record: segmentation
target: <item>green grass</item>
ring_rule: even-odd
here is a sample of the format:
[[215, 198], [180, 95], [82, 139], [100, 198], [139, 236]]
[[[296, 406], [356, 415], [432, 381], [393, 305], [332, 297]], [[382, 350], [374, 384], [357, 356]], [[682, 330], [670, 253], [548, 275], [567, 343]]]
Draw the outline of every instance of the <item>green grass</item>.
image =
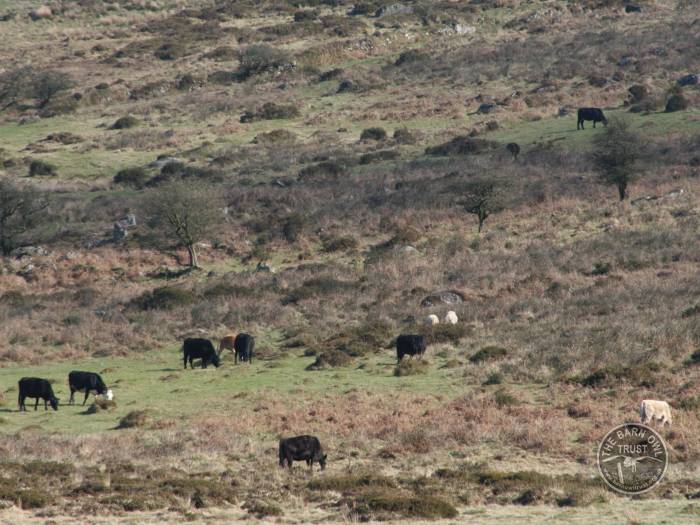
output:
[[[302, 357], [303, 351], [297, 350], [287, 356], [268, 360], [254, 359], [253, 365], [244, 364], [235, 366], [231, 352], [224, 353], [222, 366], [217, 369], [211, 366], [204, 370], [200, 368], [183, 370], [180, 347], [149, 352], [140, 357], [96, 358], [38, 366], [11, 366], [0, 370], [0, 388], [4, 395], [4, 402], [0, 407], [0, 414], [4, 421], [0, 426], [0, 432], [14, 432], [30, 425], [39, 425], [44, 431], [77, 434], [106, 431], [114, 428], [121, 417], [134, 410], [150, 409], [155, 417], [187, 417], [205, 412], [230, 414], [237, 406], [248, 405], [249, 399], [236, 398], [242, 392], [276, 396], [290, 394], [311, 398], [342, 393], [355, 388], [370, 392], [404, 392], [456, 396], [472, 387], [465, 384], [459, 371], [442, 368], [442, 359], [432, 356], [425, 375], [394, 378], [395, 356], [390, 351], [358, 361], [363, 365], [322, 371], [305, 371], [306, 367], [314, 361], [314, 357]], [[77, 406], [68, 406], [67, 375], [72, 370], [98, 371], [114, 392], [117, 409], [89, 415], [82, 414], [92, 401], [91, 396], [84, 407], [80, 406], [84, 394], [76, 394]], [[58, 412], [43, 410], [43, 400], [37, 412], [33, 411], [33, 400], [27, 400], [27, 413], [17, 413], [17, 381], [24, 376], [42, 377], [55, 381], [54, 390], [61, 403]], [[258, 340], [258, 348], [268, 347], [280, 334], [266, 334]]]
[[[594, 130], [590, 122], [585, 123], [586, 129], [582, 131], [576, 129], [576, 114], [559, 118], [549, 118], [531, 122], [521, 122], [507, 125], [487, 137], [504, 142], [517, 142], [525, 145], [540, 142], [559, 141], [563, 145], [580, 145], [589, 143], [591, 139], [603, 126], [599, 125]], [[700, 110], [695, 109], [673, 113], [652, 113], [648, 115], [633, 114], [623, 110], [605, 110], [605, 114], [610, 118], [623, 116], [629, 118], [633, 128], [641, 129], [646, 137], [650, 137], [662, 135], [669, 133], [687, 133], [698, 130], [700, 126]]]

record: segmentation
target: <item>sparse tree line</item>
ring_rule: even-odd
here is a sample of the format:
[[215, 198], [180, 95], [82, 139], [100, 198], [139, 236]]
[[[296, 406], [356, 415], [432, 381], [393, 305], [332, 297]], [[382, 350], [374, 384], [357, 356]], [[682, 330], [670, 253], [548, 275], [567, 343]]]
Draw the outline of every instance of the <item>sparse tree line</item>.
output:
[[[178, 246], [187, 250], [189, 268], [199, 267], [197, 244], [209, 237], [216, 226], [223, 222], [225, 202], [220, 189], [195, 177], [174, 179], [163, 185], [145, 191], [141, 200], [143, 210], [148, 218], [147, 223], [155, 234], [156, 244], [164, 246], [163, 241], [175, 242]], [[627, 197], [629, 185], [638, 177], [637, 164], [641, 150], [641, 139], [631, 128], [629, 122], [623, 119], [614, 119], [593, 141], [592, 165], [598, 173], [600, 182], [616, 187], [621, 201]], [[32, 242], [31, 231], [49, 219], [47, 196], [32, 186], [19, 184], [8, 179], [0, 179], [0, 252], [7, 257], [14, 249]], [[489, 217], [509, 207], [513, 191], [510, 182], [480, 177], [475, 180], [463, 180], [448, 190], [456, 198], [454, 202], [477, 219], [477, 228], [480, 233]]]

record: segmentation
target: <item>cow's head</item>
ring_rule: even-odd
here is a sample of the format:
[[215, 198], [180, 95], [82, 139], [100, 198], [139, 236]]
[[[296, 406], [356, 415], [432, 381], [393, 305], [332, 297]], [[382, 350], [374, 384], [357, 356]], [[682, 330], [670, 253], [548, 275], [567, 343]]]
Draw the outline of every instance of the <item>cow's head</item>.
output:
[[328, 454], [323, 454], [318, 460], [322, 470], [325, 470], [327, 455]]
[[604, 116], [603, 116], [601, 121], [605, 127], [608, 123], [608, 119]]
[[211, 358], [211, 362], [214, 366], [218, 368], [220, 365], [220, 360], [219, 356], [215, 353], [214, 353]]
[[52, 396], [49, 401], [50, 403], [52, 408], [56, 411], [58, 410], [59, 400], [59, 399], [54, 396]]

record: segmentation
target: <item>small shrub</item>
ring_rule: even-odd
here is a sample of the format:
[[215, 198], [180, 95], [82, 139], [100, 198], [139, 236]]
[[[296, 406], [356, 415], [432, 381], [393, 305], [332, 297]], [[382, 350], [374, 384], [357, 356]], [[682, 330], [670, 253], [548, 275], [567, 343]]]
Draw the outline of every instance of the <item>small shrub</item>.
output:
[[255, 75], [271, 72], [279, 72], [283, 70], [292, 69], [294, 66], [294, 62], [290, 54], [285, 51], [273, 48], [263, 44], [250, 45], [238, 55], [240, 64], [238, 73], [241, 79], [245, 80]]
[[32, 160], [29, 167], [29, 177], [38, 176], [53, 176], [57, 175], [55, 166], [47, 162], [40, 160]]
[[509, 352], [504, 348], [496, 346], [488, 346], [481, 349], [469, 358], [470, 362], [475, 363], [482, 363], [482, 362], [494, 360], [506, 357]]
[[434, 326], [421, 326], [419, 330], [426, 337], [428, 344], [445, 343], [457, 344], [463, 339], [469, 335], [471, 331], [470, 327], [463, 323], [454, 324], [446, 324], [442, 323]]
[[294, 13], [293, 19], [296, 22], [314, 21], [318, 17], [318, 13], [316, 11], [308, 10], [302, 10]]
[[258, 134], [253, 140], [253, 143], [265, 145], [273, 145], [283, 143], [291, 143], [296, 141], [297, 137], [293, 132], [283, 129], [278, 129], [265, 133]]
[[688, 318], [693, 317], [699, 314], [700, 314], [700, 304], [696, 304], [683, 310], [681, 313], [681, 317], [684, 318]]
[[16, 498], [20, 506], [23, 510], [42, 508], [52, 503], [48, 494], [44, 491], [33, 489], [24, 489], [16, 491]]
[[138, 126], [141, 122], [135, 117], [129, 115], [120, 118], [115, 121], [111, 127], [111, 129], [115, 130], [128, 129]]
[[394, 372], [394, 376], [399, 377], [424, 374], [429, 370], [429, 363], [424, 359], [404, 358], [395, 368]]
[[666, 103], [665, 110], [666, 113], [680, 111], [684, 110], [688, 108], [688, 102], [681, 93], [670, 96]]
[[302, 233], [307, 223], [307, 220], [305, 216], [301, 214], [296, 213], [287, 217], [282, 227], [282, 234], [287, 241], [291, 243], [296, 242]]
[[515, 397], [504, 389], [500, 389], [494, 393], [494, 400], [498, 407], [513, 406], [518, 405], [519, 403], [516, 397]]
[[248, 513], [253, 515], [260, 519], [269, 516], [281, 516], [283, 512], [280, 506], [275, 503], [257, 500], [251, 503], [247, 503], [243, 507], [247, 509]]
[[700, 364], [700, 350], [695, 350], [690, 356], [686, 363], [688, 365], [696, 365]]
[[307, 486], [310, 490], [344, 492], [371, 487], [396, 487], [396, 482], [391, 478], [370, 472], [362, 472], [343, 475], [328, 476], [310, 481]]
[[424, 60], [429, 57], [425, 53], [415, 49], [413, 49], [402, 52], [394, 63], [395, 66], [399, 67], [403, 65]]
[[387, 135], [386, 131], [380, 127], [371, 127], [363, 130], [359, 139], [364, 141], [369, 140], [381, 141], [386, 139]]
[[300, 180], [306, 180], [331, 179], [346, 175], [349, 173], [348, 168], [343, 164], [337, 161], [326, 161], [304, 167], [300, 171], [298, 176]]
[[369, 164], [375, 162], [379, 162], [387, 160], [393, 160], [399, 157], [399, 152], [392, 150], [383, 150], [379, 151], [363, 154], [360, 158], [359, 163], [363, 165]]
[[498, 149], [501, 143], [484, 139], [480, 139], [463, 136], [459, 136], [447, 142], [436, 146], [426, 148], [425, 155], [440, 156], [465, 155], [482, 153], [491, 150]]
[[130, 412], [121, 418], [117, 426], [117, 429], [139, 428], [147, 425], [151, 418], [149, 412], [145, 410], [137, 410]]
[[370, 489], [359, 494], [346, 499], [344, 503], [353, 509], [355, 513], [368, 517], [377, 513], [384, 513], [390, 516], [396, 515], [406, 518], [442, 519], [454, 518], [459, 514], [454, 506], [448, 502], [440, 498], [426, 494], [416, 495], [409, 495], [397, 489], [383, 488], [385, 489]]
[[195, 299], [195, 295], [191, 290], [168, 286], [164, 286], [145, 293], [131, 302], [142, 310], [170, 310], [178, 307], [190, 305]]
[[405, 127], [403, 128], [398, 128], [394, 131], [393, 138], [398, 144], [402, 144], [411, 145], [417, 143], [417, 138], [414, 132]]
[[143, 188], [148, 178], [148, 177], [144, 169], [140, 167], [134, 167], [132, 168], [128, 168], [121, 170], [114, 176], [113, 181], [116, 184], [122, 185], [138, 189]]
[[351, 236], [332, 236], [334, 237], [329, 237], [323, 240], [323, 250], [326, 252], [351, 251], [356, 249], [359, 243], [355, 237]]
[[346, 353], [338, 350], [328, 350], [317, 356], [315, 361], [305, 369], [311, 371], [348, 366], [353, 362], [353, 358]]
[[269, 101], [256, 111], [245, 111], [240, 118], [240, 123], [248, 123], [260, 120], [275, 120], [297, 118], [300, 114], [299, 110], [294, 104], [277, 104]]
[[163, 44], [154, 51], [154, 56], [160, 60], [169, 61], [174, 60], [186, 56], [187, 52], [187, 48], [182, 42], [176, 41], [171, 41]]
[[605, 275], [609, 274], [612, 269], [612, 265], [608, 262], [596, 262], [593, 269], [590, 273], [594, 276], [598, 276]]
[[492, 385], [497, 385], [502, 383], [504, 379], [502, 374], [498, 372], [492, 372], [486, 379], [482, 384], [485, 386]]

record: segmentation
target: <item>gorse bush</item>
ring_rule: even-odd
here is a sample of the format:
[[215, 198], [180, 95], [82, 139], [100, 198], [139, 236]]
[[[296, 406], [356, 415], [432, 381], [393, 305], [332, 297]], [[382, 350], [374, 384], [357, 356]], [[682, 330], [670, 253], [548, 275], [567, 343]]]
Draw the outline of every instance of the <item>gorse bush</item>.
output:
[[294, 62], [290, 54], [285, 51], [262, 44], [257, 44], [249, 46], [239, 53], [239, 62], [240, 62], [238, 74], [244, 80], [256, 75], [267, 73], [273, 73], [291, 69], [294, 67]]

